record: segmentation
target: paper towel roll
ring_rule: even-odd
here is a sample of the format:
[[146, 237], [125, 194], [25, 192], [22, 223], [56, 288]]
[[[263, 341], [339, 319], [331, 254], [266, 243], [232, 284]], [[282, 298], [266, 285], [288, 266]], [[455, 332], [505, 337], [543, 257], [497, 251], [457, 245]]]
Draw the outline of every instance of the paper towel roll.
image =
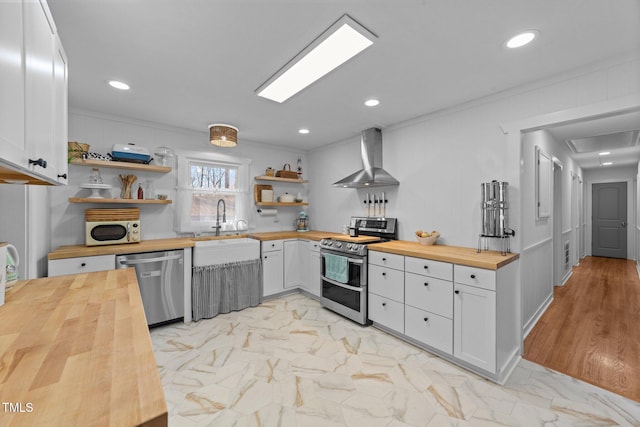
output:
[[257, 211], [260, 216], [265, 216], [267, 217], [272, 216], [276, 216], [278, 212], [278, 210], [276, 209], [258, 209], [258, 211]]

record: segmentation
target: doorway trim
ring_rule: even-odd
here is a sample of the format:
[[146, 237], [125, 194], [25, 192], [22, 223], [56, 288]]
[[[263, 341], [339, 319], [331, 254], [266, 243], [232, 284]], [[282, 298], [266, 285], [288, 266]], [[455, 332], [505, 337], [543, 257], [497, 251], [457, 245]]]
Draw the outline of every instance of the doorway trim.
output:
[[[523, 214], [521, 180], [522, 137], [523, 133], [542, 129], [550, 126], [596, 119], [614, 115], [624, 114], [640, 110], [640, 94], [635, 94], [560, 111], [531, 117], [502, 124], [501, 128], [507, 139], [507, 156], [506, 160], [508, 181], [513, 184], [515, 191], [511, 191], [512, 207], [511, 217], [514, 230], [521, 229], [523, 222]], [[518, 263], [517, 280], [517, 293], [521, 303], [517, 313], [521, 320], [520, 337], [520, 353], [522, 354], [524, 342], [524, 325], [522, 321], [522, 274], [524, 270], [520, 262]], [[517, 253], [523, 253], [522, 233], [517, 233], [512, 240], [512, 246]], [[531, 324], [535, 324], [546, 308], [545, 306]]]

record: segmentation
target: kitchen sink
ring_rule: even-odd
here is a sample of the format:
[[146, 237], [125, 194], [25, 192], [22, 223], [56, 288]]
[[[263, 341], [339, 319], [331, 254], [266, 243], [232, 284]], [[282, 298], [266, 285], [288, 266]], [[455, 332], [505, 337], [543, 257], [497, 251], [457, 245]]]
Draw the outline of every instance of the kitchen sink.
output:
[[260, 258], [260, 241], [255, 239], [247, 238], [231, 238], [227, 239], [221, 239], [200, 241], [196, 241], [193, 251], [193, 266], [197, 267], [258, 259]]

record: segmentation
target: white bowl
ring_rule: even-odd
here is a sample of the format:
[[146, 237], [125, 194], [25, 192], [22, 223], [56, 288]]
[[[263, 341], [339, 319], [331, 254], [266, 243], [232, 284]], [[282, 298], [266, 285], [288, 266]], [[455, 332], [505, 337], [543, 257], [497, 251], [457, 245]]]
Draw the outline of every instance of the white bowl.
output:
[[436, 234], [429, 237], [420, 237], [416, 236], [416, 238], [420, 244], [425, 245], [434, 245], [440, 236], [439, 234]]

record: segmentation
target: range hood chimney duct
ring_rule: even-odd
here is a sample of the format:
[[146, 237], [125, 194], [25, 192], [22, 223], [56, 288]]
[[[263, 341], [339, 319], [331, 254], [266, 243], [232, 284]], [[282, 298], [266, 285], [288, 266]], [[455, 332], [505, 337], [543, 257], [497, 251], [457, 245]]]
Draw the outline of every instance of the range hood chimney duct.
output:
[[341, 180], [334, 183], [333, 186], [347, 188], [363, 188], [387, 186], [400, 185], [398, 181], [382, 168], [382, 131], [378, 128], [370, 128], [363, 131], [361, 137], [361, 155], [363, 168]]

